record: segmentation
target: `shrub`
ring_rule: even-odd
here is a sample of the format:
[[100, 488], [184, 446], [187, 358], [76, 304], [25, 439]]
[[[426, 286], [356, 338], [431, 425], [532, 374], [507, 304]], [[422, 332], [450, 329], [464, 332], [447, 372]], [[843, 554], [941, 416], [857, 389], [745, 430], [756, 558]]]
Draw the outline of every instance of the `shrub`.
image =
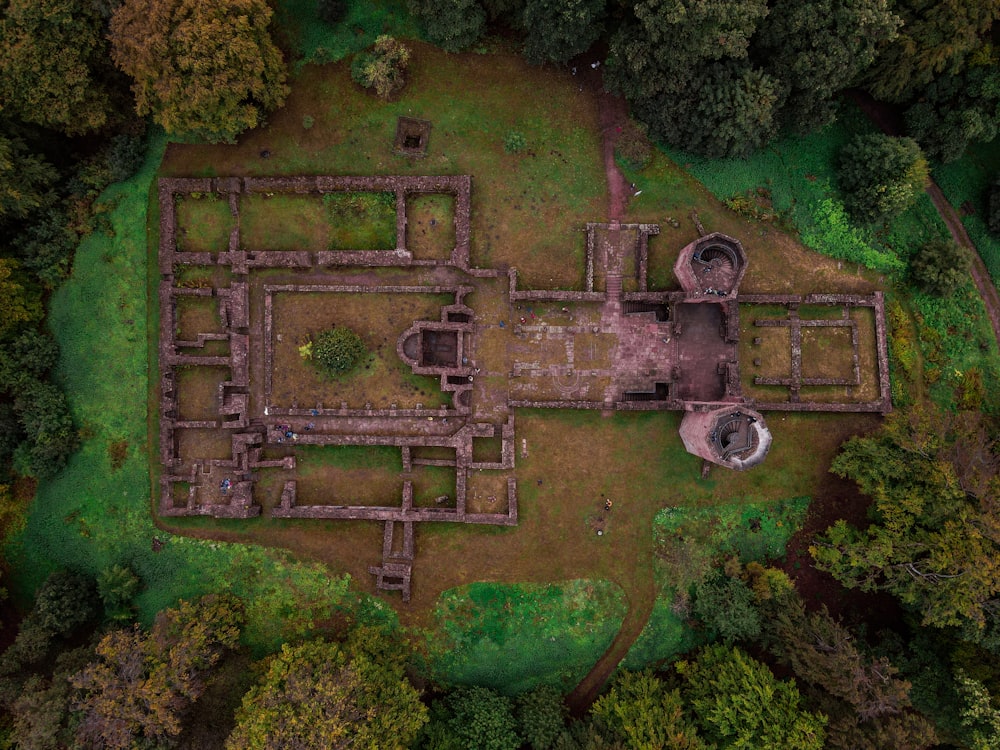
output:
[[313, 341], [313, 346], [311, 351], [312, 359], [323, 372], [333, 378], [349, 372], [366, 353], [366, 348], [360, 336], [349, 328], [343, 327], [335, 327], [318, 333]]
[[962, 285], [969, 273], [970, 259], [965, 249], [952, 240], [936, 239], [924, 244], [911, 259], [910, 270], [912, 280], [920, 288], [929, 293], [941, 296], [949, 296]]
[[738, 640], [751, 640], [759, 636], [761, 631], [760, 614], [755, 604], [753, 593], [740, 579], [731, 577], [719, 572], [696, 585], [693, 613], [703, 624], [707, 631], [729, 643]]
[[314, 125], [315, 121], [313, 117], [309, 115], [305, 115], [302, 120], [302, 124], [303, 128], [307, 130], [311, 129]]
[[929, 167], [918, 144], [912, 138], [902, 138], [879, 134], [857, 135], [841, 149], [838, 179], [844, 198], [844, 204], [852, 218], [863, 223], [872, 223], [893, 218], [914, 203], [919, 192], [925, 188], [929, 177]]
[[357, 55], [352, 63], [351, 72], [353, 80], [366, 89], [374, 89], [376, 94], [383, 99], [388, 99], [405, 85], [405, 73], [409, 63], [410, 49], [389, 35], [380, 35], [372, 48]]
[[86, 576], [66, 571], [57, 571], [49, 576], [38, 592], [31, 616], [44, 629], [54, 634], [69, 635], [79, 626], [89, 621], [96, 615], [94, 582]]
[[652, 145], [647, 135], [647, 130], [645, 126], [630, 119], [623, 128], [615, 143], [615, 157], [629, 169], [639, 171], [647, 166], [652, 157]]
[[112, 182], [120, 182], [128, 179], [136, 173], [142, 164], [145, 154], [145, 137], [141, 135], [133, 135], [126, 132], [112, 137], [106, 153], [106, 161]]
[[139, 590], [140, 582], [138, 578], [130, 568], [116, 564], [102, 570], [97, 579], [98, 593], [108, 615], [115, 619], [126, 619], [130, 614], [130, 606], [133, 598]]
[[516, 153], [524, 150], [527, 146], [527, 140], [522, 133], [515, 131], [509, 131], [504, 137], [503, 142], [504, 150], [508, 153]]

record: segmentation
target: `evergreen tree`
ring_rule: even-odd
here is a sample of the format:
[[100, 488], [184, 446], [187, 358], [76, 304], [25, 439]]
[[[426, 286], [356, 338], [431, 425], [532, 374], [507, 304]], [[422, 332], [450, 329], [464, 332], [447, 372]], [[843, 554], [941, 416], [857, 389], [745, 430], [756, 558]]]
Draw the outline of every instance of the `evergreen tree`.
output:
[[911, 138], [899, 138], [877, 133], [856, 136], [842, 148], [839, 158], [838, 180], [846, 208], [853, 218], [860, 222], [872, 223], [890, 218], [902, 212], [912, 204], [928, 182], [929, 167], [917, 143]]
[[586, 51], [602, 35], [605, 10], [605, 0], [526, 0], [522, 24], [526, 32], [524, 54], [528, 61], [537, 64], [548, 62], [562, 63]]
[[484, 35], [486, 28], [486, 14], [479, 0], [409, 0], [410, 9], [420, 22], [427, 40], [449, 52], [459, 52], [473, 46]]

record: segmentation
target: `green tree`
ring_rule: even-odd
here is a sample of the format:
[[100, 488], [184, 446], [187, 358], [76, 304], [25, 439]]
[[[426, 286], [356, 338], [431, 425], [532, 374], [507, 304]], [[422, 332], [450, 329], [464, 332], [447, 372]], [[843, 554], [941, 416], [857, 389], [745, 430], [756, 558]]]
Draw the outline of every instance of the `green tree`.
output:
[[960, 712], [960, 721], [967, 733], [971, 750], [1000, 750], [1000, 707], [996, 706], [988, 689], [980, 682], [960, 673], [956, 676], [959, 694], [963, 703]]
[[60, 750], [74, 746], [70, 704], [73, 697], [69, 677], [85, 666], [93, 654], [92, 648], [85, 646], [60, 653], [56, 658], [55, 667], [51, 676], [35, 675], [28, 677], [10, 706], [11, 726], [10, 738], [12, 745], [20, 750]]
[[911, 98], [941, 73], [959, 73], [970, 53], [982, 47], [988, 30], [1000, 16], [1000, 0], [898, 0], [894, 11], [904, 20], [896, 38], [882, 47], [866, 77], [869, 89], [876, 98], [901, 103]]
[[98, 130], [107, 122], [112, 106], [109, 90], [104, 82], [107, 53], [103, 20], [92, 3], [87, 0], [7, 0], [2, 5], [3, 21], [0, 25], [0, 99], [9, 111], [26, 121], [57, 129], [72, 135]]
[[521, 745], [511, 699], [500, 695], [488, 688], [476, 686], [462, 686], [450, 693], [432, 707], [430, 723], [426, 729], [424, 746], [430, 750], [464, 750], [471, 747], [480, 750], [517, 750]]
[[895, 412], [878, 433], [848, 440], [830, 469], [840, 476], [852, 479], [873, 501], [869, 514], [873, 522], [863, 530], [840, 520], [810, 547], [817, 567], [831, 574], [849, 588], [889, 592], [920, 617], [924, 625], [936, 627], [971, 626], [971, 637], [982, 633], [988, 617], [1000, 604], [1000, 521], [996, 454], [978, 412], [950, 415], [929, 407], [911, 408], [909, 412]]
[[639, 750], [699, 750], [706, 747], [690, 720], [685, 717], [680, 694], [677, 690], [671, 690], [659, 679], [649, 672], [635, 672], [623, 671], [616, 678], [610, 689], [594, 703], [590, 712], [600, 727], [606, 728], [608, 734], [622, 742], [625, 746]]
[[515, 704], [515, 713], [520, 734], [526, 743], [534, 750], [549, 750], [564, 728], [566, 715], [566, 708], [558, 691], [550, 686], [542, 685], [517, 697]]
[[405, 74], [409, 64], [410, 49], [402, 43], [388, 35], [380, 35], [376, 40], [372, 48], [355, 56], [351, 68], [352, 79], [364, 88], [373, 89], [380, 98], [387, 99], [404, 87], [406, 81]]
[[723, 60], [746, 60], [751, 38], [759, 23], [768, 13], [766, 0], [648, 0], [633, 3], [631, 15], [625, 19], [611, 39], [605, 79], [608, 86], [624, 96], [634, 105], [655, 106], [655, 102], [674, 90], [685, 90], [694, 76], [706, 63]]
[[812, 704], [828, 717], [826, 747], [838, 750], [879, 750], [886, 747], [926, 748], [935, 742], [935, 734], [928, 720], [912, 710], [909, 694], [912, 685], [898, 676], [899, 671], [886, 656], [873, 656], [847, 628], [833, 619], [824, 608], [807, 614], [802, 601], [798, 596], [773, 609], [766, 621], [771, 651], [782, 661], [790, 665], [797, 679], [811, 687], [806, 693], [812, 698]]
[[739, 640], [754, 640], [761, 634], [761, 618], [755, 602], [753, 592], [738, 578], [728, 576], [718, 570], [694, 586], [693, 613], [713, 638], [720, 638], [728, 643]]
[[409, 7], [420, 22], [427, 40], [449, 52], [457, 52], [470, 48], [483, 37], [486, 29], [486, 14], [479, 0], [409, 0]]
[[54, 367], [58, 359], [58, 346], [54, 338], [46, 332], [31, 328], [26, 328], [9, 335], [0, 340], [0, 390], [15, 395], [31, 383], [42, 379], [48, 371]]
[[941, 296], [948, 296], [963, 285], [968, 280], [971, 259], [966, 249], [950, 239], [933, 239], [923, 244], [914, 255], [910, 262], [910, 274], [915, 284], [926, 292]]
[[15, 395], [14, 406], [26, 437], [15, 453], [15, 468], [22, 474], [42, 478], [51, 476], [61, 469], [78, 444], [78, 437], [75, 431], [65, 394], [56, 386], [46, 381], [34, 381], [27, 384]]
[[[956, 74], [946, 73], [937, 77], [920, 91], [919, 99], [905, 110], [905, 120], [908, 132], [918, 141], [926, 154], [935, 161], [950, 162], [961, 157], [972, 142], [990, 142], [996, 137], [1000, 123], [1000, 67], [991, 49], [989, 56], [980, 62], [967, 64], [962, 72]], [[983, 55], [972, 55], [977, 59]]]
[[902, 20], [893, 13], [889, 0], [777, 0], [754, 36], [752, 54], [769, 74], [781, 81], [788, 90], [781, 120], [799, 132], [808, 132], [834, 120], [838, 93], [854, 83], [873, 61], [878, 47], [894, 38]]
[[348, 9], [346, 0], [318, 0], [317, 7], [317, 16], [322, 22], [331, 26], [335, 26], [345, 19]]
[[683, 680], [682, 694], [708, 739], [722, 748], [753, 750], [818, 750], [823, 747], [825, 717], [805, 710], [794, 682], [777, 680], [767, 667], [737, 648], [711, 644], [701, 650], [694, 661], [681, 661], [675, 665]]
[[311, 355], [312, 359], [325, 374], [333, 377], [337, 377], [350, 371], [367, 352], [364, 342], [359, 335], [349, 328], [341, 326], [322, 331], [312, 340]]
[[0, 220], [25, 218], [31, 211], [40, 208], [53, 200], [49, 189], [58, 177], [57, 171], [39, 155], [31, 153], [23, 140], [16, 138], [8, 138], [0, 135]]
[[238, 134], [262, 124], [266, 114], [282, 105], [289, 91], [282, 55], [271, 39], [269, 28], [272, 12], [265, 0], [218, 0], [208, 3], [196, 0], [126, 0], [111, 19], [110, 34], [114, 63], [132, 78], [137, 113], [151, 116], [171, 135], [214, 142], [233, 142]]
[[86, 747], [124, 750], [145, 743], [165, 742], [180, 734], [182, 714], [204, 691], [206, 678], [225, 650], [236, 646], [243, 618], [241, 604], [233, 597], [210, 595], [192, 603], [182, 601], [177, 608], [162, 611], [148, 634], [137, 627], [127, 630], [113, 630], [102, 638], [96, 648], [96, 659], [70, 678], [78, 693], [74, 706], [81, 716], [76, 739]]
[[917, 143], [912, 139], [875, 133], [856, 136], [843, 147], [839, 156], [838, 180], [847, 210], [858, 221], [871, 223], [891, 218], [908, 208], [926, 186], [929, 176], [929, 167]]
[[605, 7], [605, 0], [527, 0], [524, 10], [523, 26], [526, 31], [524, 54], [529, 62], [537, 64], [548, 62], [562, 63], [586, 51], [603, 34]]
[[131, 615], [131, 602], [139, 590], [140, 580], [130, 568], [118, 564], [114, 564], [102, 570], [97, 579], [97, 586], [99, 595], [109, 616], [115, 619], [122, 619]]
[[997, 179], [990, 187], [987, 196], [987, 221], [989, 229], [994, 235], [1000, 235], [1000, 179]]
[[356, 637], [353, 644], [343, 646], [318, 640], [295, 646], [284, 644], [280, 653], [266, 660], [264, 676], [245, 696], [236, 717], [236, 726], [225, 745], [233, 750], [250, 750], [280, 747], [382, 749], [407, 747], [426, 720], [427, 710], [420, 701], [418, 691], [405, 679], [402, 661], [386, 659], [361, 647], [361, 639]]
[[32, 293], [22, 275], [18, 273], [19, 264], [15, 261], [7, 258], [0, 258], [0, 336], [4, 335], [20, 324], [39, 320], [42, 316], [41, 302], [37, 295]]

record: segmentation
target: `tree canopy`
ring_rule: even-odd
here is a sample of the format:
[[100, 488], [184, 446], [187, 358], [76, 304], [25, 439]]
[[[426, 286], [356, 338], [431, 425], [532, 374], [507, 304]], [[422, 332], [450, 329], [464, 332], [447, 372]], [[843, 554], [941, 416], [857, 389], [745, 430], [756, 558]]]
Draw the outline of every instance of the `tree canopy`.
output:
[[196, 0], [126, 0], [111, 19], [110, 34], [114, 63], [132, 78], [137, 113], [149, 114], [173, 136], [217, 142], [232, 142], [243, 131], [261, 125], [268, 112], [282, 105], [289, 90], [285, 83], [286, 72], [281, 53], [271, 39], [269, 28], [272, 12], [265, 0], [220, 0], [208, 3]]
[[998, 509], [997, 454], [978, 413], [949, 415], [929, 407], [894, 413], [879, 433], [848, 440], [830, 470], [857, 482], [860, 489], [872, 498], [871, 523], [864, 531], [840, 520], [811, 547], [816, 566], [831, 573], [847, 587], [890, 592], [931, 627], [971, 625], [971, 633], [981, 633], [989, 615], [1000, 603], [1000, 516]]
[[97, 659], [72, 676], [71, 683], [80, 692], [75, 706], [82, 716], [77, 732], [78, 740], [89, 747], [127, 750], [144, 741], [148, 743], [167, 741], [180, 733], [183, 711], [204, 692], [206, 675], [216, 663], [224, 650], [236, 646], [242, 622], [242, 605], [232, 597], [211, 594], [194, 603], [183, 602], [176, 608], [161, 612], [149, 633], [137, 628], [113, 630], [101, 639], [96, 648]]
[[706, 739], [717, 743], [720, 748], [782, 748], [788, 750], [820, 750], [824, 743], [826, 718], [821, 715], [807, 711], [801, 704], [801, 697], [793, 681], [777, 680], [766, 665], [754, 659], [738, 648], [719, 645], [710, 645], [702, 649], [693, 661], [681, 661], [675, 665], [683, 680], [682, 694], [692, 709], [698, 724], [704, 730]]
[[846, 209], [857, 220], [870, 223], [891, 218], [910, 206], [928, 183], [929, 167], [916, 141], [877, 133], [857, 135], [841, 149], [837, 174]]
[[605, 10], [605, 0], [527, 0], [523, 15], [523, 26], [526, 32], [524, 54], [527, 60], [534, 63], [553, 62], [564, 62], [590, 48], [603, 31], [603, 22]]
[[103, 79], [109, 71], [103, 20], [93, 3], [88, 0], [8, 0], [0, 5], [4, 21], [0, 25], [0, 100], [25, 121], [53, 128], [72, 135], [93, 131], [104, 126], [112, 112], [111, 92]]
[[650, 750], [700, 750], [706, 747], [692, 721], [684, 713], [680, 693], [675, 689], [671, 690], [665, 683], [649, 672], [625, 672], [619, 674], [609, 690], [596, 701], [591, 712], [597, 723], [607, 734], [624, 743], [627, 747], [646, 748]]
[[236, 718], [236, 726], [225, 745], [232, 750], [250, 750], [291, 747], [312, 748], [352, 748], [358, 750], [386, 750], [390, 748], [406, 748], [427, 719], [427, 710], [420, 701], [419, 693], [404, 677], [402, 663], [383, 659], [359, 647], [355, 637], [355, 644], [346, 647], [318, 640], [295, 646], [283, 644], [281, 652], [266, 660], [264, 676], [244, 697]]

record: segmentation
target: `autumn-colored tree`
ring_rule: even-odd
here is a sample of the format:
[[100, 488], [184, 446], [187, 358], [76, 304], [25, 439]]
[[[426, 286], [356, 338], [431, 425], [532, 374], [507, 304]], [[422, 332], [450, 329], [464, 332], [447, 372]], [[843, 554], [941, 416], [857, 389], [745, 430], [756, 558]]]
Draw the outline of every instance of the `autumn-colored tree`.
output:
[[427, 710], [420, 701], [418, 692], [403, 675], [403, 662], [385, 658], [385, 654], [372, 653], [361, 645], [364, 639], [355, 637], [347, 646], [315, 640], [294, 647], [284, 643], [281, 652], [266, 660], [264, 676], [245, 696], [236, 716], [236, 726], [225, 744], [231, 750], [269, 750], [273, 748], [352, 748], [359, 750], [406, 748], [427, 719]]
[[152, 0], [125, 0], [111, 20], [112, 55], [116, 65], [132, 78], [137, 111], [140, 115], [151, 114], [171, 135], [214, 142], [232, 142], [243, 131], [261, 125], [267, 113], [282, 105], [287, 95], [286, 69], [280, 52], [272, 41], [269, 29], [272, 12], [266, 0]]
[[352, 62], [351, 71], [353, 80], [365, 88], [373, 89], [378, 96], [384, 99], [388, 99], [405, 85], [405, 74], [409, 64], [410, 49], [401, 42], [388, 35], [379, 35], [371, 48], [358, 54]]
[[775, 655], [793, 669], [796, 678], [808, 686], [807, 693], [814, 703], [828, 718], [826, 747], [838, 750], [876, 750], [887, 747], [919, 749], [932, 746], [936, 734], [927, 719], [912, 710], [909, 694], [911, 684], [898, 676], [898, 669], [884, 656], [872, 656], [847, 628], [832, 618], [826, 610], [806, 613], [802, 600], [796, 597], [771, 610], [767, 622], [767, 638]]
[[936, 627], [965, 626], [981, 632], [989, 616], [1000, 604], [1000, 488], [997, 452], [977, 412], [951, 415], [927, 407], [894, 413], [878, 433], [849, 440], [833, 463], [832, 472], [856, 481], [861, 490], [874, 499], [869, 514], [873, 522], [863, 531], [841, 520], [825, 532], [810, 548], [818, 568], [829, 572], [847, 587], [890, 592], [921, 618], [923, 624]]
[[82, 716], [77, 732], [78, 741], [88, 747], [126, 750], [142, 742], [165, 741], [180, 734], [183, 711], [204, 692], [206, 676], [225, 650], [236, 645], [242, 622], [242, 608], [237, 599], [211, 594], [194, 603], [183, 602], [176, 608], [161, 612], [149, 633], [138, 628], [112, 631], [103, 637], [96, 648], [97, 659], [72, 676], [71, 683], [79, 692], [75, 707]]
[[737, 648], [718, 645], [709, 645], [701, 650], [693, 661], [681, 661], [674, 665], [684, 681], [681, 694], [692, 711], [706, 738], [722, 748], [781, 748], [785, 750], [820, 750], [824, 744], [826, 717], [807, 711], [801, 704], [801, 697], [794, 682], [776, 679], [768, 667]]
[[20, 324], [37, 320], [42, 316], [41, 300], [26, 287], [26, 282], [18, 275], [18, 265], [15, 261], [5, 258], [0, 258], [0, 335], [5, 334]]
[[603, 733], [623, 742], [625, 746], [650, 750], [700, 750], [706, 747], [690, 719], [686, 717], [679, 692], [671, 689], [662, 681], [649, 672], [632, 672], [624, 671], [617, 676], [610, 689], [596, 701], [591, 710], [591, 714]]
[[0, 24], [0, 102], [24, 120], [60, 130], [71, 135], [94, 131], [105, 124], [112, 109], [111, 96], [102, 79], [106, 73], [107, 44], [104, 39], [103, 19], [90, 0], [7, 0], [0, 7], [3, 20]]

